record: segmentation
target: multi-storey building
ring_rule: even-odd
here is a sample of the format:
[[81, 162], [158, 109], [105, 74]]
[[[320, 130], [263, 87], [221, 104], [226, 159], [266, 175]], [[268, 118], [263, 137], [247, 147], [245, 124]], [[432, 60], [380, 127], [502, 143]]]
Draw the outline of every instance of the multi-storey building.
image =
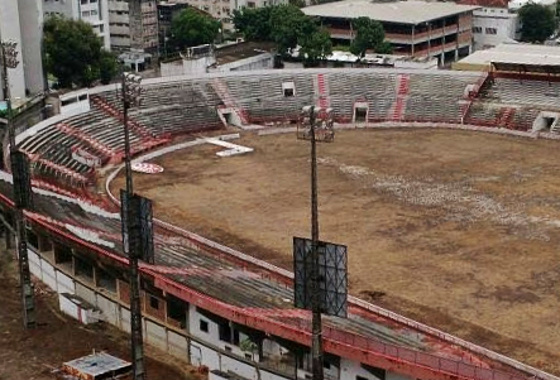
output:
[[267, 6], [285, 4], [289, 2], [286, 0], [172, 0], [170, 1], [160, 1], [160, 3], [187, 4], [203, 11], [207, 13], [217, 20], [221, 21], [224, 29], [233, 29], [233, 24], [231, 18], [234, 10], [238, 10], [245, 7], [248, 8], [257, 8]]
[[442, 62], [456, 60], [461, 56], [467, 56], [472, 51], [472, 39], [473, 11], [480, 7], [469, 5], [461, 5], [449, 2], [407, 1], [393, 1], [373, 2], [369, 0], [346, 0], [341, 2], [324, 4], [307, 7], [302, 9], [305, 14], [319, 18], [324, 26], [328, 28], [332, 39], [347, 43], [354, 38], [355, 34], [352, 27], [352, 20], [364, 16], [381, 22], [385, 31], [386, 41], [392, 44], [395, 54], [417, 57], [437, 57]]
[[171, 26], [173, 18], [174, 17], [183, 10], [189, 7], [189, 4], [185, 3], [165, 2], [162, 1], [157, 4], [158, 15], [159, 43], [162, 54], [167, 55], [167, 39]]
[[[521, 7], [529, 2], [528, 0], [461, 0], [459, 4], [480, 6], [481, 8], [474, 11], [473, 16], [473, 26], [474, 50], [486, 49], [494, 47], [504, 43], [512, 42], [519, 39], [521, 24], [517, 12]], [[556, 0], [530, 0], [531, 3], [536, 3], [551, 7], [555, 12]]]
[[[30, 0], [26, 1], [10, 0], [3, 0], [0, 9], [0, 40], [17, 42], [18, 58], [20, 63], [16, 69], [8, 69], [8, 75], [12, 101], [17, 105], [18, 101], [43, 91], [45, 86], [42, 63], [41, 50], [42, 27], [43, 21], [42, 0]], [[0, 86], [0, 95], [3, 100], [2, 86]], [[2, 63], [0, 59], [0, 70]]]
[[494, 47], [504, 42], [511, 42], [519, 37], [519, 22], [518, 15], [513, 11], [508, 8], [509, 0], [461, 0], [460, 4], [481, 6], [481, 8], [474, 11], [473, 16], [473, 26], [474, 50], [485, 49]]
[[109, 0], [109, 20], [111, 40], [111, 46], [113, 50], [122, 52], [131, 50], [139, 52], [144, 52], [152, 54], [156, 54], [158, 49], [158, 33], [157, 4], [155, 0]]
[[108, 0], [43, 0], [43, 9], [45, 16], [55, 14], [76, 20], [82, 20], [92, 25], [94, 31], [103, 41], [104, 48], [110, 50], [109, 18], [108, 5]]

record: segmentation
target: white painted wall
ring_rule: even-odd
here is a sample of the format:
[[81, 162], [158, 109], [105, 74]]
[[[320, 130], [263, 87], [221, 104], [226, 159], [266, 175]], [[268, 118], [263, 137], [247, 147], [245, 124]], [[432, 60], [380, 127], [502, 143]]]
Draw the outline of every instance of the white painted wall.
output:
[[52, 14], [58, 14], [76, 20], [82, 20], [92, 25], [94, 31], [103, 41], [103, 45], [106, 50], [110, 50], [109, 6], [107, 0], [94, 0], [94, 3], [90, 0], [44, 0], [43, 12], [47, 17]]
[[[516, 39], [517, 35], [518, 23], [518, 15], [514, 13], [510, 13], [506, 8], [495, 8], [485, 7], [473, 12], [473, 26], [474, 50], [478, 50], [499, 45], [504, 42], [510, 42]], [[495, 28], [496, 34], [491, 34]]]
[[[258, 369], [245, 361], [236, 359], [235, 356], [244, 357], [245, 352], [241, 351], [238, 346], [219, 341], [218, 325], [199, 313], [193, 305], [189, 304], [189, 319], [188, 324], [193, 338], [190, 349], [191, 354], [190, 361], [195, 366], [205, 365], [211, 370], [231, 371], [250, 380], [289, 380], [287, 378], [262, 369]], [[116, 301], [111, 299], [108, 293], [93, 289], [74, 280], [45, 260], [36, 251], [29, 249], [30, 268], [35, 276], [41, 279], [53, 290], [60, 292], [69, 290], [97, 308], [102, 312], [101, 319], [115, 325], [122, 330], [130, 333], [130, 312]], [[144, 337], [147, 342], [164, 350], [178, 358], [186, 360], [188, 349], [187, 338], [144, 317], [143, 321]], [[370, 380], [380, 380], [362, 368], [359, 363], [342, 358], [340, 372], [336, 366], [332, 365], [330, 369], [325, 369], [325, 373], [328, 378], [346, 380], [355, 380], [357, 375]], [[267, 339], [263, 347], [264, 351], [273, 355], [280, 355], [283, 349], [277, 343]], [[79, 308], [64, 301], [61, 307], [76, 318]], [[411, 378], [387, 371], [386, 380], [412, 380]], [[231, 349], [230, 354], [219, 352], [205, 345], [217, 346], [223, 350], [228, 345]], [[200, 331], [199, 326], [200, 320], [208, 321], [208, 333]], [[303, 379], [310, 375], [309, 371], [298, 370], [298, 378]], [[84, 322], [90, 317], [84, 313], [81, 317]], [[248, 337], [240, 333], [240, 341]]]
[[[18, 43], [17, 51], [19, 60], [22, 61], [22, 41], [19, 11], [19, 0], [2, 0], [2, 5], [0, 8], [0, 39], [3, 41], [12, 41]], [[20, 63], [16, 69], [8, 69], [8, 74], [11, 96], [13, 101], [17, 98], [25, 99], [25, 87], [26, 89], [24, 70], [24, 64]], [[2, 87], [0, 86], [0, 92]]]
[[68, 116], [73, 115], [80, 113], [88, 112], [91, 108], [89, 100], [89, 94], [87, 89], [73, 92], [60, 96], [61, 105], [60, 110], [60, 114], [64, 116]]
[[22, 58], [25, 81], [25, 87], [31, 95], [43, 92], [45, 87], [45, 79], [43, 74], [42, 55], [43, 10], [42, 5], [42, 0], [28, 0], [18, 2], [21, 31]]

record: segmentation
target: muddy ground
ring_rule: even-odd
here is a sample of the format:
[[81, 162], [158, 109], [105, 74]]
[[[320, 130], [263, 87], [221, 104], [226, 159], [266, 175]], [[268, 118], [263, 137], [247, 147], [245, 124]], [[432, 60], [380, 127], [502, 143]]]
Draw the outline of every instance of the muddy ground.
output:
[[[541, 368], [560, 375], [560, 321], [557, 310], [560, 304], [560, 146], [558, 142], [534, 140], [472, 132], [441, 130], [340, 131], [334, 144], [321, 144], [318, 149], [321, 239], [347, 244], [349, 253], [350, 290], [353, 294]], [[135, 188], [155, 201], [156, 216], [291, 270], [291, 236], [309, 236], [309, 146], [290, 134], [264, 137], [246, 135], [238, 142], [256, 149], [252, 154], [222, 159], [213, 154], [221, 148], [207, 145], [178, 152], [154, 160], [166, 169], [159, 175], [135, 174]]]
[[[0, 254], [0, 324], [0, 380], [55, 380], [53, 371], [60, 367], [63, 362], [69, 361], [96, 351], [104, 351], [126, 360], [130, 360], [129, 337], [110, 325], [103, 323], [85, 326], [61, 313], [58, 309], [58, 297], [40, 283], [36, 281], [36, 304], [38, 327], [32, 330], [23, 329], [16, 263], [11, 259], [11, 255], [1, 249]], [[146, 346], [146, 351], [149, 356], [146, 361], [146, 372], [150, 379], [189, 380], [200, 380], [194, 369], [178, 362], [162, 352]]]

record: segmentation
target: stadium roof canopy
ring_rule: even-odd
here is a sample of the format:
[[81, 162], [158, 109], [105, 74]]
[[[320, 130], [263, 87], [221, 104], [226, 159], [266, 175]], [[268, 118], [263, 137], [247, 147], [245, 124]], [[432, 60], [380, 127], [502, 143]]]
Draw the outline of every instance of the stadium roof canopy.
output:
[[368, 0], [346, 0], [338, 2], [328, 3], [306, 7], [301, 10], [309, 16], [315, 16], [327, 18], [335, 18], [352, 19], [362, 17], [367, 17], [382, 22], [417, 25], [426, 22], [456, 15], [480, 8], [480, 6], [464, 5], [460, 5], [450, 2], [433, 2], [413, 0], [409, 1], [379, 2]]
[[488, 69], [492, 67], [499, 71], [560, 74], [560, 46], [554, 46], [523, 44], [516, 43], [512, 44], [505, 43], [491, 49], [477, 51], [458, 62], [454, 67], [456, 69], [467, 69], [471, 68]]

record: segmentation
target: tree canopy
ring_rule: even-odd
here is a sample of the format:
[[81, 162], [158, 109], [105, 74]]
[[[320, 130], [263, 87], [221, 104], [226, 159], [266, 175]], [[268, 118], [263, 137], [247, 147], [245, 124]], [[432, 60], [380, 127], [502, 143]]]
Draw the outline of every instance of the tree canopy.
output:
[[44, 26], [43, 44], [44, 48], [44, 63], [46, 70], [57, 78], [60, 87], [69, 88], [73, 85], [88, 86], [100, 78], [103, 70], [103, 81], [108, 83], [116, 72], [117, 68], [116, 58], [102, 49], [102, 41], [94, 32], [90, 24], [81, 21], [77, 21], [56, 16], [51, 16], [45, 21]]
[[273, 7], [267, 6], [269, 7], [255, 8], [243, 8], [240, 10], [233, 10], [233, 22], [237, 30], [243, 34], [246, 40], [255, 41], [271, 41], [270, 17]]
[[328, 31], [321, 29], [313, 33], [301, 37], [300, 42], [301, 47], [300, 54], [303, 58], [306, 66], [310, 67], [317, 66], [321, 60], [323, 60], [332, 53], [332, 43]]
[[192, 8], [186, 8], [176, 15], [172, 21], [170, 31], [170, 45], [177, 50], [182, 50], [187, 47], [213, 43], [220, 30], [220, 22]]
[[363, 58], [368, 49], [372, 49], [377, 52], [386, 54], [392, 52], [391, 44], [384, 42], [385, 36], [383, 27], [380, 22], [371, 19], [367, 17], [361, 17], [356, 19], [352, 23], [353, 28], [356, 32], [356, 35], [350, 46], [350, 52], [353, 54]]
[[521, 24], [521, 41], [535, 43], [535, 42], [542, 43], [555, 32], [556, 24], [555, 11], [545, 5], [537, 4], [529, 2], [520, 8], [518, 12]]
[[285, 55], [289, 49], [295, 49], [299, 44], [302, 59], [311, 65], [317, 64], [319, 60], [323, 59], [332, 52], [332, 45], [328, 33], [321, 29], [314, 19], [304, 14], [296, 5], [289, 4], [253, 9], [244, 8], [233, 12], [233, 21], [236, 29], [244, 35], [245, 39], [255, 41], [271, 41], [275, 43], [279, 54]]

